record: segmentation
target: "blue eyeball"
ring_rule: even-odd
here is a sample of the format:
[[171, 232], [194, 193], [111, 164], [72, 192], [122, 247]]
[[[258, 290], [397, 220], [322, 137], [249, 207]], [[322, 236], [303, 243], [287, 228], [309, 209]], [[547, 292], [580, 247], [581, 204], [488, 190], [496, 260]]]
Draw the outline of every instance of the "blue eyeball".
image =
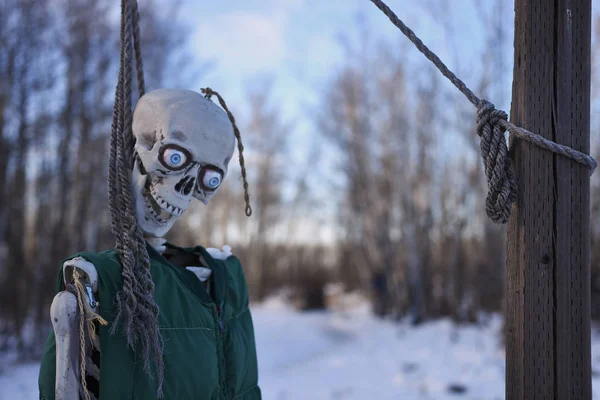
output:
[[168, 167], [176, 169], [182, 167], [186, 163], [187, 159], [186, 155], [181, 151], [174, 148], [167, 148], [162, 155], [164, 163]]
[[208, 169], [207, 169], [204, 174], [203, 178], [202, 183], [206, 190], [212, 190], [210, 191], [217, 189], [221, 183], [222, 179], [222, 176], [220, 172], [214, 170]]
[[175, 153], [170, 156], [170, 163], [176, 165], [180, 163], [182, 159], [181, 155], [177, 153]]

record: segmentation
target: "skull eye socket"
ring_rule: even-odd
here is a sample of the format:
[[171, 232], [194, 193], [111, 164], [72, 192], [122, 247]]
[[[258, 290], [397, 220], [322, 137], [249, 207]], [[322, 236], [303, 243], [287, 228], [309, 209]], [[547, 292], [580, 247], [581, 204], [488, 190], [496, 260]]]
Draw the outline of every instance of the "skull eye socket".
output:
[[222, 181], [222, 173], [215, 169], [208, 167], [202, 169], [201, 174], [201, 180], [200, 180], [202, 188], [207, 191], [213, 191], [217, 189], [220, 185]]
[[160, 162], [166, 167], [171, 170], [177, 171], [182, 169], [189, 165], [192, 160], [190, 155], [188, 151], [181, 147], [176, 145], [167, 145], [162, 147], [160, 151], [159, 158]]

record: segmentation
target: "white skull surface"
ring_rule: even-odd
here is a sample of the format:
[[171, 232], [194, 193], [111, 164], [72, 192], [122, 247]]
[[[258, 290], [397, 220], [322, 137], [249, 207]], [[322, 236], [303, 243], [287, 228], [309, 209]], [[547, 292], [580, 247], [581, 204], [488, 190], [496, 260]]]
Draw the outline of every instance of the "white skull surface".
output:
[[132, 187], [138, 222], [145, 235], [153, 237], [161, 237], [169, 231], [177, 219], [183, 215], [194, 197], [206, 204], [218, 188], [224, 178], [235, 147], [235, 138], [231, 123], [223, 110], [210, 100], [200, 94], [190, 90], [168, 89], [159, 89], [147, 93], [139, 100], [134, 110], [132, 130], [136, 140], [135, 149], [136, 155], [132, 175]]

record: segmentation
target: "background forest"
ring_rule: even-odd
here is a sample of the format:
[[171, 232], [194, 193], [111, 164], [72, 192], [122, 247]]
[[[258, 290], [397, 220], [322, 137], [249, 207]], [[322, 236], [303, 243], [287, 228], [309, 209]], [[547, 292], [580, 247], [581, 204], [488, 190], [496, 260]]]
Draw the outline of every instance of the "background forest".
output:
[[[484, 214], [485, 182], [474, 125], [474, 109], [397, 34], [379, 35], [380, 26], [363, 17], [370, 3], [353, 10], [352, 24], [335, 31], [336, 61], [305, 78], [291, 69], [303, 90], [292, 91], [280, 77], [261, 72], [250, 79], [229, 75], [232, 66], [222, 68], [222, 61], [195, 49], [190, 43], [195, 26], [181, 13], [186, 2], [140, 1], [142, 41], [148, 89], [170, 86], [199, 90], [200, 82], [221, 92], [239, 121], [246, 146], [253, 216], [245, 218], [241, 183], [235, 159], [228, 179], [208, 206], [194, 206], [170, 234], [169, 240], [181, 245], [201, 244], [210, 248], [229, 244], [244, 264], [254, 303], [278, 294], [302, 310], [327, 308], [341, 292], [357, 292], [369, 298], [374, 315], [396, 319], [407, 317], [415, 324], [447, 316], [458, 322], [480, 322], [480, 315], [503, 311], [505, 228], [491, 223]], [[61, 260], [78, 251], [107, 249], [113, 246], [107, 211], [107, 150], [118, 64], [118, 2], [114, 0], [0, 0], [0, 352], [16, 339], [19, 353], [25, 358], [37, 358], [50, 326], [48, 312]], [[503, 0], [459, 2], [478, 18], [465, 19], [449, 0], [412, 1], [407, 14], [414, 17], [416, 32], [433, 30], [426, 40], [476, 92], [506, 110], [510, 109], [513, 7]], [[592, 176], [592, 317], [600, 319], [600, 173]], [[594, 156], [600, 159], [600, 94], [598, 90], [600, 13], [594, 23], [592, 146]], [[204, 78], [221, 74], [220, 81], [242, 82], [231, 94]], [[467, 23], [478, 38], [474, 41], [457, 31]], [[227, 32], [201, 30], [206, 34], [227, 38]]]

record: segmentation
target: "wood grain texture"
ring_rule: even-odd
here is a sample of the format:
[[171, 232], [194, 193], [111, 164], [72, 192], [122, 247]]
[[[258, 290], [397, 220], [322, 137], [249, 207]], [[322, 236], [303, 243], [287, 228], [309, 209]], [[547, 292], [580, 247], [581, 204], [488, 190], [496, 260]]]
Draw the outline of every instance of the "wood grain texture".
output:
[[[590, 261], [589, 254], [590, 206], [589, 199], [590, 176], [588, 170], [555, 155], [555, 170], [557, 186], [556, 213], [556, 249], [557, 255], [554, 265], [555, 270], [556, 310], [555, 322], [556, 342], [556, 375], [562, 378], [557, 380], [557, 399], [591, 399], [590, 296]], [[590, 72], [591, 2], [578, 0], [557, 0], [558, 13], [556, 86], [555, 97], [557, 111], [555, 141], [568, 145], [579, 151], [589, 153], [590, 113]]]
[[[590, 327], [589, 224], [589, 171], [584, 167], [523, 142], [514, 142], [512, 148], [519, 185], [519, 197], [509, 223], [507, 258], [507, 356], [506, 399], [591, 399]], [[512, 122], [547, 138], [585, 152], [589, 151], [591, 0], [516, 0], [515, 5], [515, 58], [511, 118]]]

